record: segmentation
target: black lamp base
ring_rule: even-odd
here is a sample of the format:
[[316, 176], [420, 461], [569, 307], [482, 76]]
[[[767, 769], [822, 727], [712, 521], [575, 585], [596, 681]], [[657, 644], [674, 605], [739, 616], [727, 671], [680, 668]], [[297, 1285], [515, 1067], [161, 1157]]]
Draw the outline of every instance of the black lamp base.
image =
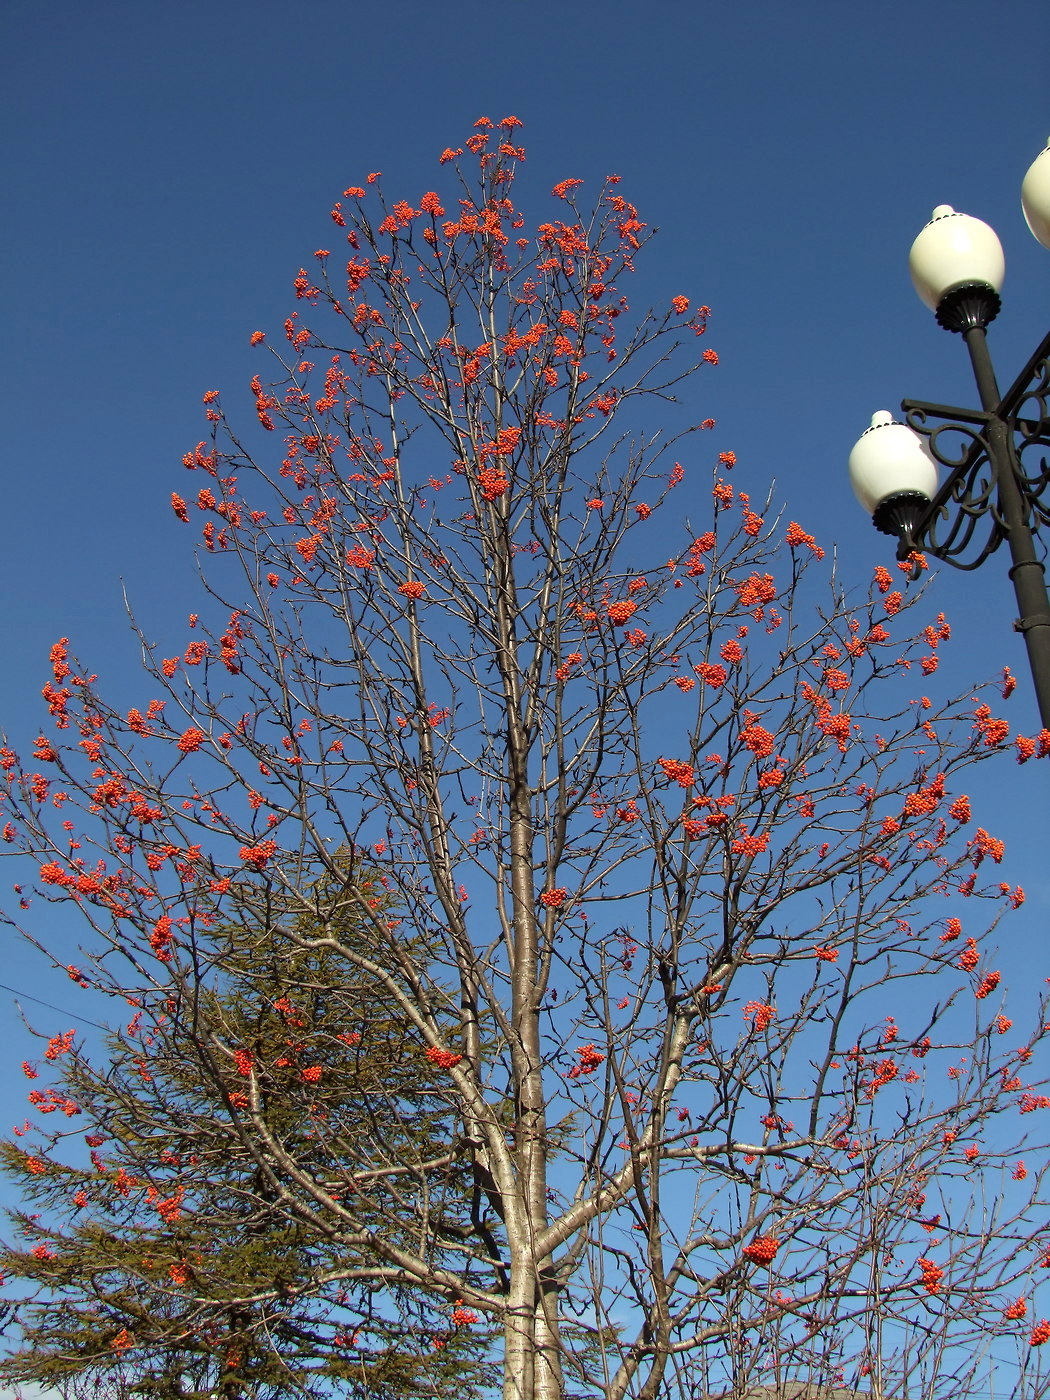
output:
[[944, 295], [936, 309], [936, 320], [944, 329], [961, 334], [976, 328], [984, 329], [997, 315], [1001, 307], [1001, 300], [997, 292], [987, 283], [970, 283], [953, 288]]
[[880, 532], [896, 537], [903, 549], [906, 544], [905, 555], [911, 551], [915, 525], [930, 503], [929, 498], [920, 491], [901, 491], [892, 494], [880, 502], [873, 515], [873, 523]]

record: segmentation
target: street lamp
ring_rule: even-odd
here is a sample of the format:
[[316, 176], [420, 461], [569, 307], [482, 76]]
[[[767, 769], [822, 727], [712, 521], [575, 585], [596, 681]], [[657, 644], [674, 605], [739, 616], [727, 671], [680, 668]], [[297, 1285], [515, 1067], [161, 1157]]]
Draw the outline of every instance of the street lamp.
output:
[[[1005, 541], [1009, 544], [1019, 617], [1014, 626], [1024, 635], [1043, 725], [1050, 730], [1050, 608], [1042, 560], [1036, 552], [1034, 533], [1050, 522], [1050, 469], [1045, 450], [1050, 447], [1050, 333], [1045, 337], [1006, 394], [999, 391], [984, 331], [999, 311], [1005, 259], [998, 238], [987, 224], [942, 204], [910, 249], [910, 269], [918, 293], [944, 329], [961, 334], [967, 344], [981, 402], [980, 410], [903, 399], [904, 422], [895, 422], [888, 411], [877, 412], [850, 454], [850, 475], [856, 495], [880, 531], [898, 537], [897, 559], [905, 562], [919, 551], [968, 571], [976, 568]], [[1026, 173], [1022, 188], [1022, 207], [1033, 236], [1050, 249], [1050, 141]], [[938, 486], [938, 466], [948, 473]]]

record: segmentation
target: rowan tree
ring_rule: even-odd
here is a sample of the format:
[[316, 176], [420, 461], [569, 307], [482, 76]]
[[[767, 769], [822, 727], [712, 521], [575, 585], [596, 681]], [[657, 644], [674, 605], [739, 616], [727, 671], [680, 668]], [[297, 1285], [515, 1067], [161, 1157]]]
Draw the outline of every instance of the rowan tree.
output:
[[[289, 1226], [356, 1258], [355, 1284], [425, 1294], [465, 1328], [479, 1318], [500, 1331], [506, 1400], [733, 1393], [797, 1382], [939, 1397], [974, 1387], [978, 1368], [1016, 1348], [1017, 1388], [1042, 1393], [1035, 1281], [1050, 1255], [1040, 1200], [1043, 1149], [1025, 1136], [1049, 1104], [1034, 1069], [1044, 1012], [1022, 1030], [1006, 1016], [988, 930], [1025, 896], [997, 879], [1003, 844], [972, 818], [963, 775], [975, 761], [1010, 761], [1010, 728], [984, 696], [942, 697], [935, 673], [950, 624], [882, 567], [865, 590], [844, 580], [804, 526], [738, 485], [737, 463], [694, 404], [719, 357], [707, 344], [708, 308], [677, 294], [659, 311], [635, 316], [625, 294], [649, 231], [611, 176], [585, 207], [580, 179], [553, 185], [554, 212], [529, 231], [514, 198], [524, 156], [512, 116], [440, 156], [448, 191], [388, 203], [377, 172], [347, 189], [331, 211], [342, 254], [319, 248], [278, 346], [253, 333], [263, 365], [250, 383], [259, 426], [239, 435], [215, 389], [203, 395], [209, 436], [184, 457], [195, 489], [171, 498], [178, 519], [201, 521], [209, 584], [177, 651], [140, 634], [150, 689], [125, 713], [58, 641], [45, 693], [53, 723], [24, 762], [8, 750], [8, 842], [35, 871], [20, 896], [75, 904], [93, 929], [78, 974], [159, 1014], [225, 975], [216, 934], [229, 901], [281, 909], [283, 958], [300, 949], [381, 986], [427, 1087], [439, 1084], [449, 1149], [434, 1171], [457, 1173], [455, 1232], [431, 1193], [431, 1169], [318, 1121], [308, 1149], [266, 1118], [267, 1060], [242, 1043], [217, 1048], [244, 1081], [223, 1112]], [[362, 863], [333, 906], [317, 899], [318, 878], [339, 881], [338, 849]], [[329, 1073], [332, 1039], [305, 1029], [301, 1061]], [[1050, 750], [1044, 733], [1011, 746], [1021, 762]], [[340, 931], [344, 911], [369, 929], [367, 941]]]

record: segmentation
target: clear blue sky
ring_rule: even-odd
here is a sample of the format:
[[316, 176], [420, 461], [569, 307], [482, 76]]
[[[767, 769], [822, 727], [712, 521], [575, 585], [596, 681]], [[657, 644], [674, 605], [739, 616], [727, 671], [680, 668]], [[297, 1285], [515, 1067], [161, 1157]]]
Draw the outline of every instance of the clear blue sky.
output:
[[[264, 0], [19, 3], [4, 6], [4, 273], [5, 504], [0, 721], [23, 746], [39, 731], [48, 647], [60, 635], [117, 688], [133, 684], [136, 657], [123, 612], [120, 581], [158, 640], [173, 634], [193, 600], [193, 557], [167, 502], [180, 484], [180, 455], [201, 436], [200, 393], [214, 386], [249, 412], [250, 331], [276, 328], [294, 305], [292, 277], [332, 228], [327, 211], [346, 185], [379, 168], [392, 199], [434, 187], [438, 151], [462, 141], [477, 116], [519, 115], [538, 191], [567, 176], [595, 180], [612, 170], [659, 236], [632, 291], [634, 304], [685, 293], [715, 309], [708, 337], [722, 364], [701, 380], [702, 415], [718, 419], [716, 450], [734, 449], [753, 488], [775, 475], [788, 510], [825, 544], [840, 543], [844, 581], [862, 583], [891, 549], [860, 514], [845, 479], [845, 457], [873, 411], [908, 396], [969, 404], [974, 398], [962, 343], [939, 330], [910, 287], [906, 251], [935, 204], [946, 202], [993, 222], [1007, 250], [1005, 309], [991, 332], [1002, 380], [1009, 381], [1048, 327], [1050, 255], [1032, 241], [1019, 211], [1019, 180], [1050, 132], [1046, 0], [889, 0], [875, 7], [810, 0], [748, 3], [507, 0], [496, 6], [404, 0], [389, 8], [326, 0], [302, 6]], [[1029, 905], [1009, 926], [1017, 971], [1045, 944], [1047, 909], [1046, 809], [1050, 770], [1002, 761], [974, 794], [978, 820], [1008, 841], [1008, 878], [1029, 888]], [[1007, 713], [1027, 733], [1038, 729], [1002, 556], [974, 576], [940, 574], [936, 595], [956, 627], [941, 674], [961, 687], [1011, 664], [1024, 682]], [[64, 1005], [79, 1004], [71, 984], [37, 981], [39, 964], [5, 947], [2, 979]], [[0, 1095], [0, 1111], [21, 1119], [22, 1088]], [[21, 1058], [23, 1038], [13, 1033], [10, 1058]], [[40, 1013], [49, 1032], [67, 1019]]]

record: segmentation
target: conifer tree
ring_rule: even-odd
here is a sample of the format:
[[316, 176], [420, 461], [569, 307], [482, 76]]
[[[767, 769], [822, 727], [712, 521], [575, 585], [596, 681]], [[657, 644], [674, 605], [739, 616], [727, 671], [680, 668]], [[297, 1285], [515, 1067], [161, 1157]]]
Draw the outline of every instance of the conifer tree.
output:
[[[406, 1038], [403, 1019], [375, 980], [339, 967], [327, 951], [313, 949], [308, 917], [254, 902], [251, 883], [239, 889], [240, 920], [225, 919], [198, 950], [197, 975], [171, 995], [141, 1004], [124, 1028], [109, 1038], [101, 1069], [77, 1052], [72, 1031], [50, 1039], [43, 1061], [61, 1072], [47, 1094], [30, 1091], [67, 1126], [52, 1138], [52, 1148], [86, 1117], [90, 1159], [74, 1165], [51, 1150], [30, 1155], [17, 1140], [0, 1144], [0, 1161], [34, 1208], [15, 1214], [19, 1244], [0, 1253], [0, 1268], [25, 1296], [15, 1309], [24, 1343], [0, 1373], [65, 1386], [87, 1395], [108, 1380], [119, 1395], [176, 1400], [304, 1395], [471, 1395], [484, 1376], [476, 1329], [456, 1327], [455, 1310], [436, 1312], [418, 1292], [358, 1283], [359, 1253], [287, 1212], [274, 1162], [245, 1144], [245, 1132], [261, 1132], [333, 1195], [357, 1193], [376, 1227], [393, 1240], [425, 1227], [434, 1233], [434, 1250], [463, 1235], [465, 1177], [448, 1095], [421, 1068]], [[367, 945], [368, 928], [325, 879], [316, 893], [338, 935]], [[349, 1178], [340, 1165], [348, 1158], [374, 1166]], [[344, 878], [367, 890], [368, 881], [345, 871]], [[428, 1199], [426, 1222], [418, 1220], [424, 1191]], [[246, 1092], [250, 1057], [253, 1104]]]

